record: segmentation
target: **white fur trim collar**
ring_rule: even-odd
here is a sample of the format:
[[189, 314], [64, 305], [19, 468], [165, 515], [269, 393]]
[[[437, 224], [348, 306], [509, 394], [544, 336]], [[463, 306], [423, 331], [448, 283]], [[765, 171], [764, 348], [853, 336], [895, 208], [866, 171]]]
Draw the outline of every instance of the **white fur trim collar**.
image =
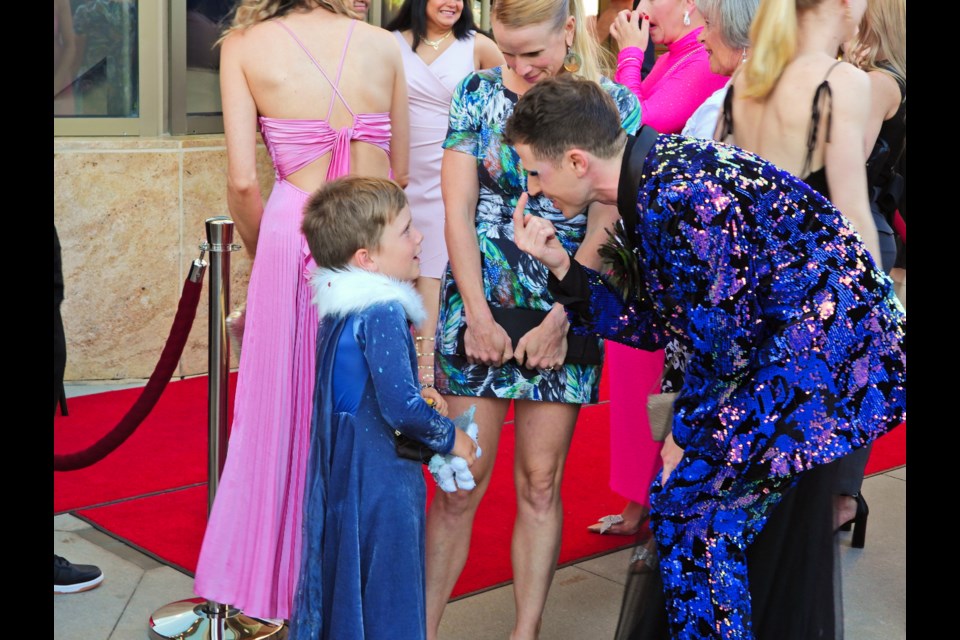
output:
[[390, 302], [397, 302], [401, 304], [408, 319], [416, 325], [421, 324], [426, 318], [426, 312], [421, 298], [412, 283], [398, 280], [379, 273], [368, 271], [354, 267], [348, 267], [338, 270], [316, 269], [310, 279], [311, 285], [314, 290], [313, 303], [317, 306], [320, 317], [328, 316], [343, 316], [361, 311], [377, 303]]

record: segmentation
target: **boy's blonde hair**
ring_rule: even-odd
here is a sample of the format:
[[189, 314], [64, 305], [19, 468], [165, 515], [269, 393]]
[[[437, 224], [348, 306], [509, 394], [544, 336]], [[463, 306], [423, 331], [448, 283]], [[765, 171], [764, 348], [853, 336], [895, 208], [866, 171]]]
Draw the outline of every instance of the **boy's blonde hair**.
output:
[[315, 262], [321, 268], [337, 269], [345, 267], [359, 248], [377, 251], [385, 227], [393, 221], [407, 204], [407, 199], [401, 187], [391, 180], [380, 178], [352, 176], [337, 179], [329, 182], [315, 192], [307, 202], [301, 227]]

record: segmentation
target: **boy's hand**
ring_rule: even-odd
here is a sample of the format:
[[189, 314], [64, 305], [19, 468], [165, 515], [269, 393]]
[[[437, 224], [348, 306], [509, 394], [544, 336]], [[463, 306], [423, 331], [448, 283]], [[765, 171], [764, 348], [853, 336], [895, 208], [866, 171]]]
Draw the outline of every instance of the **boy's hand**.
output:
[[448, 416], [448, 406], [442, 395], [433, 387], [425, 387], [421, 389], [421, 395], [428, 404], [442, 416]]
[[464, 431], [460, 429], [455, 429], [455, 442], [451, 454], [462, 458], [466, 460], [468, 466], [472, 466], [476, 461], [477, 457], [476, 453], [478, 446], [476, 442]]

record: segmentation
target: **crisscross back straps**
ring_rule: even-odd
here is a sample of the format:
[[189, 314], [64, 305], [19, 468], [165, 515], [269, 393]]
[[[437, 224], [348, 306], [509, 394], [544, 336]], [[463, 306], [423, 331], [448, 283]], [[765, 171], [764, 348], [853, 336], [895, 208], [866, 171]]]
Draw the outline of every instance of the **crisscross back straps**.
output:
[[[339, 62], [335, 81], [331, 81], [329, 77], [325, 72], [320, 64], [305, 45], [293, 31], [282, 21], [279, 20], [275, 22], [286, 31], [300, 47], [309, 58], [331, 86], [336, 95], [340, 100], [351, 116], [355, 118], [355, 115], [348, 103], [340, 91], [338, 87], [342, 72], [346, 52], [357, 20], [351, 20]], [[330, 103], [326, 117], [328, 121], [333, 110], [335, 99], [332, 99]]]

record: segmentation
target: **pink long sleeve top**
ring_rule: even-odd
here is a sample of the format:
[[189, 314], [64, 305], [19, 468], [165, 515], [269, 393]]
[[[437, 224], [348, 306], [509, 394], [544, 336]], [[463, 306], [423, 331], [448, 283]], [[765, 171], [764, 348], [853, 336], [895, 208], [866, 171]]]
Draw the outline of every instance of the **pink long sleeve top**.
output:
[[702, 26], [675, 42], [668, 45], [665, 53], [659, 56], [646, 78], [641, 81], [641, 68], [645, 52], [637, 47], [626, 47], [619, 52], [615, 81], [630, 89], [640, 99], [642, 123], [650, 126], [660, 133], [675, 134], [681, 132], [687, 120], [702, 103], [727, 82], [728, 77], [715, 74], [710, 71], [708, 54], [703, 44], [698, 41]]

